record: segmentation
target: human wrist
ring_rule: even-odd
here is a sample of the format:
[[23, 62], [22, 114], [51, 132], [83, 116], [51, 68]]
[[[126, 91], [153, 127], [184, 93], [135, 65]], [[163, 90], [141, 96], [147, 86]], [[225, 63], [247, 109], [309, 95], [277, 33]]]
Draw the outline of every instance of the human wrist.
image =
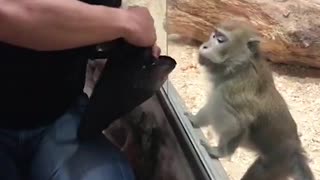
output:
[[118, 13], [117, 24], [118, 30], [120, 37], [126, 39], [128, 37], [132, 30], [132, 18], [131, 18], [129, 13], [128, 10], [124, 9], [117, 9], [119, 10]]
[[109, 41], [120, 38], [126, 33], [125, 22], [124, 18], [125, 14], [123, 9], [116, 8], [103, 6], [101, 5], [90, 5], [90, 11], [93, 12], [93, 29], [95, 31], [90, 33], [94, 33], [98, 36], [99, 36], [101, 41]]
[[[130, 30], [130, 20], [129, 13], [124, 9], [115, 8], [111, 8], [109, 9], [113, 12], [105, 13], [109, 16], [111, 16], [111, 22], [106, 22], [108, 23], [107, 28], [111, 28], [114, 29], [116, 34], [117, 34], [118, 38], [126, 38], [126, 37]], [[107, 33], [109, 32], [107, 29]]]

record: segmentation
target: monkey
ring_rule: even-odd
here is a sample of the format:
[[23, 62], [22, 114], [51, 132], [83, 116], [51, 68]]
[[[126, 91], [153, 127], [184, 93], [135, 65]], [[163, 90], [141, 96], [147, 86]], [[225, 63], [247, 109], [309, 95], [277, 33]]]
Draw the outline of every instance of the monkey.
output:
[[212, 158], [221, 158], [232, 155], [238, 147], [242, 147], [257, 153], [258, 157], [241, 178], [241, 180], [281, 180], [291, 177], [297, 180], [314, 180], [314, 176], [310, 168], [307, 163], [307, 158], [297, 131], [297, 126], [289, 110], [285, 100], [276, 88], [271, 71], [265, 61], [260, 47], [261, 37], [256, 29], [248, 23], [241, 20], [232, 19], [220, 23], [211, 34], [207, 41], [202, 43], [199, 48], [198, 59], [199, 64], [203, 66], [208, 75], [208, 80], [212, 83], [212, 87], [205, 105], [194, 115], [187, 112], [185, 114], [189, 119], [194, 128], [199, 128], [203, 126], [211, 125], [219, 136], [218, 145], [213, 147], [209, 145], [206, 141], [200, 139], [201, 144]]

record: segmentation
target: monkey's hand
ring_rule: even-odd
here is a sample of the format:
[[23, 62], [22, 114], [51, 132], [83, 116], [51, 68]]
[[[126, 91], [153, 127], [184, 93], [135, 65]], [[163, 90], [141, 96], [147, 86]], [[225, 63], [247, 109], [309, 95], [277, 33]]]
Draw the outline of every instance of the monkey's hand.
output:
[[211, 158], [221, 158], [225, 156], [220, 152], [218, 147], [214, 147], [210, 146], [207, 142], [201, 139], [200, 142], [200, 143], [206, 150]]
[[191, 125], [195, 128], [200, 128], [196, 122], [196, 118], [192, 113], [188, 112], [184, 112], [184, 114], [190, 121]]
[[194, 116], [192, 113], [188, 112], [184, 112], [185, 113], [183, 114], [189, 118], [193, 118]]

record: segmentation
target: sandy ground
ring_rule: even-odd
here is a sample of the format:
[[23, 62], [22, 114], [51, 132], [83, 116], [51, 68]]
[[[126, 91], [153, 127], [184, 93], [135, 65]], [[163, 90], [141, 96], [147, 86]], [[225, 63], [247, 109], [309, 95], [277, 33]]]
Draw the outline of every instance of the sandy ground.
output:
[[[283, 65], [272, 65], [276, 86], [287, 102], [293, 116], [297, 123], [301, 139], [310, 159], [310, 164], [313, 171], [315, 173], [316, 179], [320, 179], [320, 142], [319, 138], [320, 132], [320, 70], [312, 70], [305, 68]], [[206, 94], [208, 90], [208, 82], [203, 74], [202, 67], [197, 64], [197, 47], [190, 45], [186, 42], [181, 43], [171, 42], [170, 40], [168, 47], [168, 54], [173, 57], [179, 62], [177, 67], [170, 77], [171, 82], [173, 83], [177, 90], [184, 100], [187, 106], [192, 113], [196, 113], [206, 100]], [[255, 158], [255, 154], [242, 149], [238, 149], [231, 159], [226, 158], [221, 160], [224, 167], [231, 180], [235, 180], [240, 178]], [[203, 128], [203, 132], [213, 145], [215, 145], [217, 140], [213, 131], [209, 128]]]

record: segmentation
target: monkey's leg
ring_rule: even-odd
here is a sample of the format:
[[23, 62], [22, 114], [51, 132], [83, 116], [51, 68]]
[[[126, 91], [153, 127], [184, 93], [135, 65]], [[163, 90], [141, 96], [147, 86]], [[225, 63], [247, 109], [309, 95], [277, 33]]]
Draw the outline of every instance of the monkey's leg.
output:
[[261, 157], [258, 157], [255, 161], [249, 168], [246, 172], [241, 179], [242, 180], [251, 180], [258, 179], [260, 180], [259, 177], [261, 174], [265, 174], [265, 170], [263, 161]]
[[285, 180], [288, 178], [287, 175], [288, 173], [287, 164], [284, 164], [278, 161], [278, 159], [266, 160], [265, 160], [260, 157], [258, 157], [258, 158], [250, 167], [241, 179], [242, 180]]
[[210, 157], [215, 158], [221, 158], [232, 155], [235, 151], [239, 145], [243, 137], [244, 133], [245, 132], [241, 132], [238, 134], [234, 134], [234, 132], [230, 132], [229, 134], [225, 133], [223, 134], [226, 134], [221, 137], [220, 136], [219, 142], [217, 147], [213, 147], [209, 145], [206, 141], [202, 140], [200, 142], [203, 147], [204, 145], [204, 147], [210, 156]]
[[291, 173], [294, 180], [314, 180], [315, 178], [312, 171], [309, 166], [307, 157], [302, 153], [304, 152], [300, 152], [293, 154], [291, 160], [292, 168]]

